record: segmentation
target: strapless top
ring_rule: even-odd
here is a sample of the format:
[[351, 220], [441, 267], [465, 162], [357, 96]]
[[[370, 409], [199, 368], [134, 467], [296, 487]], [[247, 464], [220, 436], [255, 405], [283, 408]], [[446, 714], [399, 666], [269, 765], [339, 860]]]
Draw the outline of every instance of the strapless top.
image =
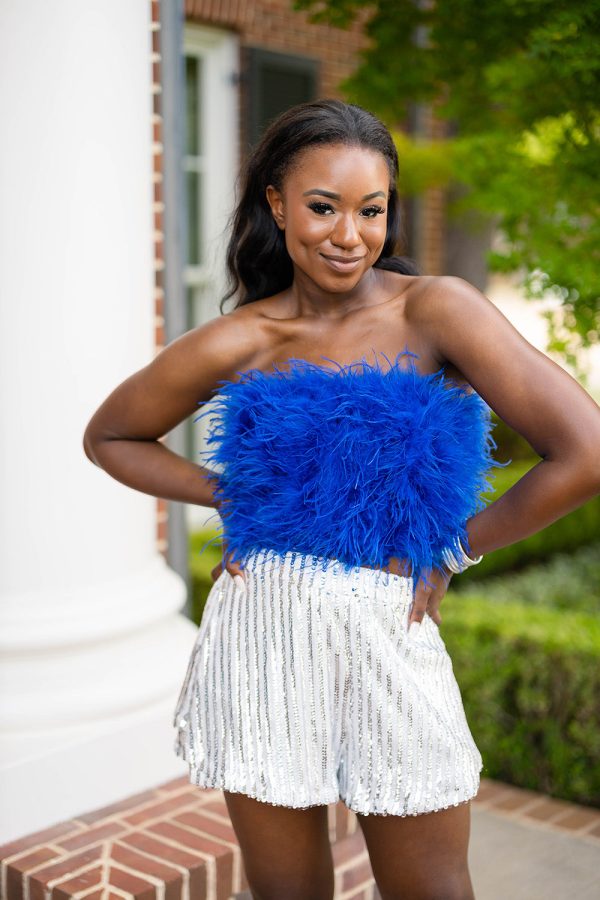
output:
[[[440, 563], [443, 548], [457, 549], [457, 538], [469, 552], [465, 521], [489, 502], [483, 495], [492, 488], [488, 479], [492, 467], [507, 465], [494, 459], [490, 408], [475, 391], [464, 388], [445, 376], [444, 368], [423, 376], [414, 365], [415, 354], [405, 350], [384, 371], [378, 362], [343, 365], [324, 357], [335, 369], [292, 357], [286, 370], [274, 365], [272, 373], [254, 369], [238, 372], [240, 380], [222, 380], [211, 409], [202, 412], [194, 421], [209, 415], [204, 460], [216, 482], [214, 491], [222, 521], [222, 535], [233, 558], [242, 562], [248, 553], [266, 548], [278, 553], [294, 550], [321, 558], [338, 560], [346, 566], [387, 566], [392, 557], [403, 559], [411, 575]], [[403, 356], [408, 356], [408, 366], [400, 365]]]

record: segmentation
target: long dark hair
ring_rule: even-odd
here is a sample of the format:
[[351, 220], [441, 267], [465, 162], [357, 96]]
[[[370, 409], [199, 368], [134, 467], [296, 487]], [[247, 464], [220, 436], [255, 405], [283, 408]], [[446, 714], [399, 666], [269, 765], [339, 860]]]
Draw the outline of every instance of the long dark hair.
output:
[[293, 280], [293, 266], [285, 244], [284, 232], [277, 227], [266, 197], [266, 187], [271, 183], [278, 191], [297, 154], [308, 146], [339, 144], [362, 147], [380, 152], [386, 160], [390, 171], [390, 193], [388, 202], [386, 239], [380, 256], [373, 266], [405, 274], [420, 274], [414, 260], [394, 255], [403, 236], [401, 208], [397, 187], [399, 169], [397, 152], [389, 131], [379, 119], [362, 107], [335, 99], [322, 99], [293, 106], [270, 123], [259, 142], [248, 156], [238, 178], [239, 199], [230, 219], [232, 229], [226, 255], [229, 289], [220, 302], [221, 313], [226, 300], [237, 294], [236, 308], [259, 299], [277, 294], [291, 285]]

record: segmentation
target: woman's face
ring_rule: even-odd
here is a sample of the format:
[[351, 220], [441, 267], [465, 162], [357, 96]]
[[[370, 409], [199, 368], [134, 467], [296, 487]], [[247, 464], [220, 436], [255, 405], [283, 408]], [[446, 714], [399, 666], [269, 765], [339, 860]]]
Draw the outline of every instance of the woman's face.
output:
[[285, 233], [286, 246], [297, 275], [299, 270], [322, 289], [332, 293], [350, 291], [380, 256], [386, 238], [388, 197], [390, 182], [388, 164], [381, 153], [366, 148], [337, 144], [309, 147], [301, 152], [286, 177], [280, 193], [270, 184], [266, 193], [276, 223]]

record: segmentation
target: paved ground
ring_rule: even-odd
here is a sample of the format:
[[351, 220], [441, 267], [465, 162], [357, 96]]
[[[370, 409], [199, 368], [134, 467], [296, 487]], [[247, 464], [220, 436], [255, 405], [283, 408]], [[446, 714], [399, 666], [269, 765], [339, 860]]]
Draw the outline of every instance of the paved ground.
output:
[[[577, 805], [502, 783], [483, 779], [478, 797], [471, 805], [472, 820], [469, 860], [476, 900], [600, 900], [600, 813], [598, 809]], [[379, 894], [375, 888], [359, 895], [366, 900], [378, 900]], [[235, 895], [235, 900], [251, 900], [251, 893], [243, 892]]]
[[472, 825], [469, 860], [476, 900], [600, 900], [600, 841], [579, 836], [534, 822], [511, 818], [489, 809], [484, 809], [472, 804]]

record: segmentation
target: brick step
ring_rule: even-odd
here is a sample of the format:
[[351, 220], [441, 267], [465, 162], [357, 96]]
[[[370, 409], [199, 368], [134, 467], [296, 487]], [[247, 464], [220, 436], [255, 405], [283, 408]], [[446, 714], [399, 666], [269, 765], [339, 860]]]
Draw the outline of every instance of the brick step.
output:
[[[202, 789], [190, 784], [185, 775], [158, 787], [27, 836], [0, 847], [0, 897], [4, 900], [68, 900], [77, 896], [90, 900], [211, 900], [249, 899], [250, 895], [238, 845], [221, 791]], [[475, 804], [505, 816], [584, 837], [600, 845], [600, 810], [579, 806], [483, 778]], [[335, 868], [336, 900], [374, 900], [378, 898], [363, 837], [355, 814], [341, 802], [328, 806], [329, 831]]]
[[[1, 874], [0, 893], [2, 900], [67, 900], [83, 893], [87, 900], [115, 900], [125, 898], [139, 900], [228, 900], [237, 894], [249, 896], [248, 885], [239, 848], [221, 791], [198, 788], [182, 777], [109, 806], [90, 812], [0, 847]], [[336, 872], [336, 895], [345, 900], [373, 900], [372, 879], [363, 837], [354, 814], [340, 802], [328, 807], [329, 831]]]

